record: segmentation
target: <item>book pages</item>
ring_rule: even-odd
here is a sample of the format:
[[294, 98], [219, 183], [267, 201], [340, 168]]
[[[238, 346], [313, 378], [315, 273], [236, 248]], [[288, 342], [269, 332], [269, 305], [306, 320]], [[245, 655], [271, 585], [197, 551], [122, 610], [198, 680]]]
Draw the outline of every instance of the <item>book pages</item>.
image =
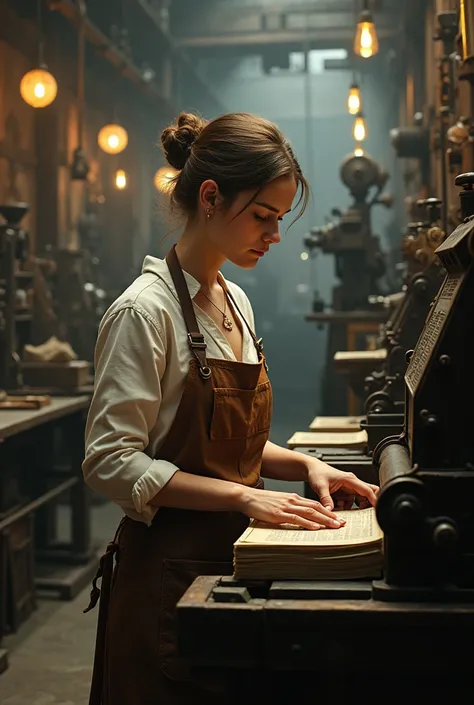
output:
[[267, 545], [290, 546], [295, 547], [312, 545], [320, 547], [327, 546], [352, 546], [363, 544], [377, 543], [381, 540], [383, 535], [376, 519], [375, 509], [371, 508], [359, 510], [344, 510], [336, 512], [338, 516], [346, 520], [346, 525], [338, 529], [323, 529], [312, 531], [296, 526], [287, 525], [276, 526], [253, 521], [244, 533], [234, 545], [245, 544], [257, 545], [261, 547]]
[[298, 526], [286, 525], [276, 526], [254, 521], [234, 544], [234, 577], [238, 579], [289, 580], [337, 580], [380, 577], [383, 559], [383, 534], [377, 522], [374, 508], [363, 510], [340, 511], [336, 514], [346, 519], [346, 526], [336, 529], [306, 530]]

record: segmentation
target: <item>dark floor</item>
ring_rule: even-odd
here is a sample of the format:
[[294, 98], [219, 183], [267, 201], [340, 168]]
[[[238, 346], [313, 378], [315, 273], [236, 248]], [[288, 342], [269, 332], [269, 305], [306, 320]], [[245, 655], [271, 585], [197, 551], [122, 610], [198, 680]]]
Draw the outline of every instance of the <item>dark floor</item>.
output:
[[[66, 603], [52, 598], [41, 597], [36, 611], [16, 635], [7, 638], [5, 644], [9, 651], [9, 669], [0, 676], [0, 705], [87, 705], [88, 698], [97, 613], [97, 608], [84, 616], [83, 609], [87, 606], [90, 588], [88, 586], [75, 600]], [[272, 441], [284, 445], [295, 430], [306, 430], [313, 416], [312, 410], [300, 404], [290, 419], [283, 404], [275, 416], [272, 432]], [[92, 508], [92, 537], [103, 548], [112, 537], [121, 515], [120, 508], [107, 504]], [[280, 483], [266, 481], [266, 488], [302, 492], [302, 483]], [[60, 522], [63, 527], [62, 535], [66, 532], [67, 516], [64, 512]]]
[[[17, 634], [7, 638], [5, 644], [9, 651], [9, 669], [0, 676], [0, 705], [87, 705], [88, 701], [92, 656], [97, 615], [97, 609], [85, 615], [81, 611], [88, 605], [89, 587], [74, 600], [65, 602], [43, 597], [39, 599], [38, 608]], [[93, 508], [92, 528], [93, 536], [104, 546], [111, 537], [121, 515], [120, 509], [114, 505], [108, 504]]]

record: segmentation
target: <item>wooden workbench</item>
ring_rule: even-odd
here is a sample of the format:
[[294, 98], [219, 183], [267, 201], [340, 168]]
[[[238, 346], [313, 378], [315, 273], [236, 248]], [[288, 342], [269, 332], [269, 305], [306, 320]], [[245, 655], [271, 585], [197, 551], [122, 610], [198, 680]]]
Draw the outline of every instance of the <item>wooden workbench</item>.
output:
[[[90, 539], [90, 496], [83, 479], [81, 467], [84, 455], [84, 433], [85, 419], [91, 396], [83, 394], [76, 396], [64, 396], [51, 399], [51, 403], [38, 409], [18, 410], [0, 410], [0, 534], [13, 530], [18, 522], [34, 519], [34, 583], [37, 589], [54, 593], [62, 599], [71, 599], [89, 583], [97, 569], [97, 556]], [[70, 521], [69, 540], [61, 543], [57, 536], [57, 510], [59, 497], [67, 497]], [[0, 673], [7, 667], [6, 654], [0, 649]]]
[[8, 409], [4, 410], [0, 409], [0, 441], [54, 420], [81, 411], [87, 410], [90, 402], [90, 396], [82, 395], [84, 396], [55, 398], [51, 399], [51, 403], [38, 409], [16, 410], [12, 410]]
[[[416, 705], [427, 703], [448, 705], [472, 701], [474, 697], [474, 604], [424, 604], [378, 602], [371, 599], [370, 583], [350, 583], [346, 592], [343, 581], [325, 585], [325, 597], [311, 600], [311, 584], [307, 582], [294, 583], [293, 599], [283, 597], [290, 583], [284, 581], [274, 593], [281, 597], [268, 598], [275, 583], [257, 583], [249, 589], [253, 599], [246, 603], [219, 602], [212, 595], [213, 588], [219, 584], [219, 576], [203, 576], [197, 578], [178, 604], [178, 621], [182, 652], [196, 668], [227, 670], [242, 702], [260, 702], [275, 705], [304, 702], [341, 702], [350, 705], [366, 705], [373, 703]], [[341, 599], [331, 599], [338, 588]]]

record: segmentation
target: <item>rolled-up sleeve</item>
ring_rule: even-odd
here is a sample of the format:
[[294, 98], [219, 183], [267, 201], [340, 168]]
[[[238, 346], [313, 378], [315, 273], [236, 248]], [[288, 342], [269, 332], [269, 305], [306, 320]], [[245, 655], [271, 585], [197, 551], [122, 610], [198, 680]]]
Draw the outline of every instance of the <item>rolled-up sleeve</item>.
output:
[[134, 304], [124, 307], [108, 316], [101, 324], [95, 354], [95, 386], [86, 426], [86, 449], [83, 471], [86, 483], [94, 490], [120, 505], [126, 512], [128, 508], [139, 514], [143, 521], [150, 524], [157, 509], [148, 503], [166, 484], [178, 468], [165, 460], [153, 460], [145, 451], [148, 445], [150, 430], [155, 426], [162, 400], [161, 383], [166, 364], [166, 350], [159, 327], [149, 314]]

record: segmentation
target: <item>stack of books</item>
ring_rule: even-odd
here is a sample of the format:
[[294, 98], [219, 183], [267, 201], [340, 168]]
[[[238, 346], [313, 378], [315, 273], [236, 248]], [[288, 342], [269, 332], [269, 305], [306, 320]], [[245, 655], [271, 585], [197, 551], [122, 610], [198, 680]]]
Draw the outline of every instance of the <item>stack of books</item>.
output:
[[235, 579], [290, 580], [348, 580], [362, 578], [370, 579], [380, 577], [382, 569], [383, 549], [383, 534], [377, 522], [374, 508], [369, 509], [341, 511], [336, 514], [347, 521], [341, 529], [330, 529], [308, 530], [292, 525], [271, 525], [253, 520], [246, 530], [234, 545], [234, 575]]

